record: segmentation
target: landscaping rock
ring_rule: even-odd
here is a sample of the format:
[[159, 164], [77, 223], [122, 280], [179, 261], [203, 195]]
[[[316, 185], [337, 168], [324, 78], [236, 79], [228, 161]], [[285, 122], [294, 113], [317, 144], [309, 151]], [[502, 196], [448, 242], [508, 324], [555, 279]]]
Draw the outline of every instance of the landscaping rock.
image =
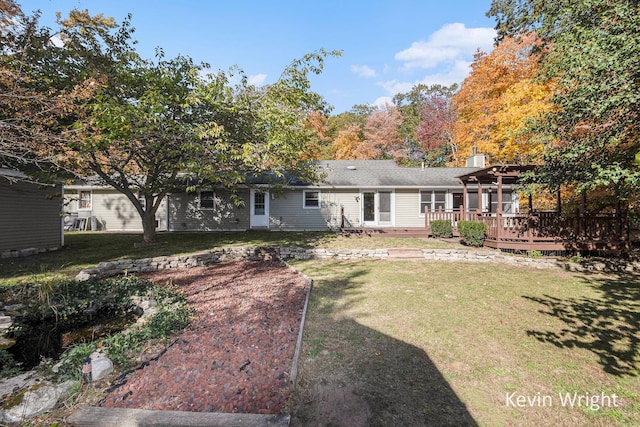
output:
[[74, 381], [67, 381], [57, 385], [47, 385], [32, 387], [32, 390], [25, 392], [21, 403], [5, 411], [2, 411], [2, 421], [6, 423], [18, 423], [29, 419], [35, 416], [52, 410], [58, 403], [62, 399], [66, 397], [74, 385]]
[[93, 382], [98, 381], [107, 377], [113, 370], [113, 362], [108, 358], [100, 353], [95, 352], [91, 354], [91, 381]]

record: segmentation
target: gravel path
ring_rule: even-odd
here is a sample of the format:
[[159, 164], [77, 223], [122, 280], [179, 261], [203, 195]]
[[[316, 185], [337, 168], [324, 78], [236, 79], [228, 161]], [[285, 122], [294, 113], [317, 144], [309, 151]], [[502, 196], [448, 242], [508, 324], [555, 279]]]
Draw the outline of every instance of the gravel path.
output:
[[158, 283], [171, 282], [179, 286], [195, 313], [191, 326], [180, 333], [170, 347], [159, 357], [127, 377], [125, 382], [110, 393], [101, 401], [101, 406], [112, 407], [203, 412], [235, 412], [265, 414], [278, 414], [289, 409], [289, 376], [303, 309], [307, 283], [302, 276], [280, 262], [234, 262], [190, 269], [162, 271], [145, 276]]

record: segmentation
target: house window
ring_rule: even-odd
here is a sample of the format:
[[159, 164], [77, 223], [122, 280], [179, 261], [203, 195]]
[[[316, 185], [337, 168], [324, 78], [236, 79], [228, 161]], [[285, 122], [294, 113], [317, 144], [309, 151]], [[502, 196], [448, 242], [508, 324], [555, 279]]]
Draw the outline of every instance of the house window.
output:
[[138, 193], [137, 198], [143, 210], [146, 211], [146, 200], [145, 196], [141, 193]]
[[430, 190], [426, 191], [420, 191], [420, 215], [423, 216], [425, 211], [425, 207], [429, 209], [429, 211], [438, 211], [440, 210], [445, 211], [446, 207], [446, 191], [435, 191]]
[[303, 208], [320, 208], [320, 192], [318, 191], [304, 191]]
[[211, 210], [215, 208], [215, 196], [213, 191], [201, 191], [200, 194], [199, 201], [199, 205], [200, 209], [205, 210]]
[[446, 207], [446, 192], [444, 191], [434, 191], [434, 211], [445, 211]]
[[430, 210], [432, 209], [431, 202], [431, 196], [432, 192], [430, 191], [420, 191], [420, 212], [419, 210], [420, 215], [424, 215], [426, 207]]
[[81, 190], [79, 193], [78, 206], [78, 210], [91, 210], [92, 208], [92, 192], [90, 191]]

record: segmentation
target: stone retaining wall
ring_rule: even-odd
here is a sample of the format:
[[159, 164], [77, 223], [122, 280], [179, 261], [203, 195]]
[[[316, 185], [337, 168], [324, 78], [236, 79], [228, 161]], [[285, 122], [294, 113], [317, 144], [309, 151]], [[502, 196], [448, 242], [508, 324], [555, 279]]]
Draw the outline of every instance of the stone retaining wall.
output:
[[[178, 268], [188, 268], [207, 265], [226, 260], [238, 259], [255, 260], [267, 260], [280, 259], [284, 260], [331, 259], [390, 259], [389, 249], [333, 249], [290, 247], [241, 247], [239, 248], [217, 248], [187, 255], [169, 256], [141, 259], [126, 259], [101, 263], [96, 267], [83, 270], [76, 276], [76, 280], [81, 281], [96, 279], [128, 273], [147, 272]], [[421, 249], [422, 255], [419, 259], [450, 262], [472, 262], [497, 263], [543, 269], [562, 269], [570, 271], [640, 271], [640, 262], [632, 262], [621, 260], [591, 260], [578, 263], [554, 258], [531, 258], [507, 254], [495, 250], [435, 249]]]
[[0, 252], [0, 259], [17, 258], [25, 257], [35, 255], [46, 252], [56, 251], [60, 249], [60, 247], [53, 247], [51, 248], [29, 248], [17, 250], [11, 250]]

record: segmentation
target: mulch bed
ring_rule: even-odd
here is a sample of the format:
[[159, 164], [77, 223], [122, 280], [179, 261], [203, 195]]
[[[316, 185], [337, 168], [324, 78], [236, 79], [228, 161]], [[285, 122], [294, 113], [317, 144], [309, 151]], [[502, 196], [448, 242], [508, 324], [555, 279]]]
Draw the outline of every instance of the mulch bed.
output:
[[280, 414], [289, 408], [289, 377], [303, 310], [307, 284], [303, 276], [279, 262], [261, 262], [239, 261], [198, 268], [162, 271], [144, 276], [157, 283], [171, 283], [178, 285], [195, 313], [192, 324], [178, 335], [166, 351], [129, 375], [102, 400], [100, 406], [126, 408], [204, 412], [233, 412], [263, 414]]

